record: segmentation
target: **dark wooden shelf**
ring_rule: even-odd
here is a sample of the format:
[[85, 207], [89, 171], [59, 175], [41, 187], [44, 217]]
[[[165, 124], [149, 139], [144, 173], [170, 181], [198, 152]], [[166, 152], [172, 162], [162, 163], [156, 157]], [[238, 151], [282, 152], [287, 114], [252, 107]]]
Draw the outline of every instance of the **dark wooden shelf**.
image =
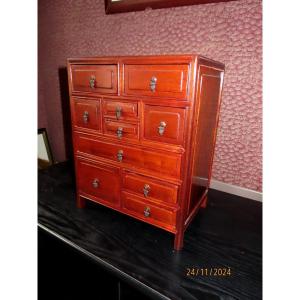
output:
[[165, 8], [170, 8], [172, 7], [183, 6], [200, 4], [217, 3], [221, 2], [238, 1], [236, 0], [105, 0], [105, 10], [106, 14], [122, 13], [126, 12], [146, 10], [144, 9], [149, 8], [156, 9]]
[[[186, 232], [183, 250], [179, 252], [173, 251], [172, 235], [164, 231], [101, 206], [91, 203], [83, 210], [76, 208], [75, 199], [74, 174], [70, 163], [61, 163], [44, 170], [39, 171], [39, 180], [38, 185], [39, 191], [38, 220], [40, 228], [70, 246], [83, 256], [91, 259], [108, 272], [118, 277], [147, 296], [155, 299], [262, 299], [262, 207], [261, 203], [213, 190], [209, 191], [209, 200], [207, 209], [200, 212]], [[187, 268], [231, 268], [231, 276], [186, 276]]]

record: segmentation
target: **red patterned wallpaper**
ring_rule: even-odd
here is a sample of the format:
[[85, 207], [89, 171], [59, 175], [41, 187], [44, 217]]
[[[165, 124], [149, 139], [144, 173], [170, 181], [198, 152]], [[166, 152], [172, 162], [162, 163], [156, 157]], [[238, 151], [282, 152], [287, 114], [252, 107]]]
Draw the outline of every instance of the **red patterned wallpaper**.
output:
[[190, 6], [111, 15], [104, 15], [104, 0], [39, 0], [39, 82], [38, 86], [39, 100], [39, 126], [47, 126], [51, 144], [56, 159], [60, 161], [66, 159], [65, 144], [68, 139], [64, 137], [63, 116], [62, 111], [66, 108], [62, 102], [61, 81], [59, 74], [59, 69], [66, 66], [66, 58], [82, 56], [120, 55], [131, 55], [197, 53], [225, 63], [226, 67], [224, 90], [213, 170], [213, 179], [251, 189], [261, 191], [262, 187], [262, 46], [262, 0], [243, 0], [224, 3]]

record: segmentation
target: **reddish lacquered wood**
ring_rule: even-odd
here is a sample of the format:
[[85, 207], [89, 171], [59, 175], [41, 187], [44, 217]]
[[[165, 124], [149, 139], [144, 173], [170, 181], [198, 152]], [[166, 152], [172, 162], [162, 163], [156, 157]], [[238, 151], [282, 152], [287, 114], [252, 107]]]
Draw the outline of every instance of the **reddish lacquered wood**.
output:
[[[129, 146], [124, 144], [119, 144], [104, 142], [100, 139], [97, 139], [87, 135], [77, 134], [74, 136], [75, 140], [75, 152], [81, 155], [83, 154], [87, 154], [107, 159], [119, 163], [121, 167], [142, 168], [146, 171], [155, 172], [157, 177], [159, 173], [179, 178], [180, 174], [180, 166], [181, 156], [179, 155], [163, 153], [158, 151], [156, 152], [136, 147]], [[119, 162], [118, 155], [119, 151], [122, 151], [122, 160]]]
[[[77, 166], [78, 186], [79, 194], [84, 194], [93, 196], [99, 198], [100, 202], [110, 202], [111, 204], [118, 205], [120, 197], [120, 182], [119, 169], [111, 166], [98, 163], [94, 161], [83, 159], [77, 159]], [[115, 187], [112, 190], [111, 186]]]
[[164, 208], [154, 205], [149, 201], [135, 195], [123, 191], [122, 196], [122, 209], [128, 213], [136, 217], [152, 224], [171, 231], [175, 229], [175, 221], [176, 215], [174, 209], [170, 209], [168, 210]]
[[[200, 209], [206, 206], [208, 189], [211, 177], [212, 163], [215, 144], [223, 83], [224, 65], [207, 58], [195, 55], [167, 55], [163, 56], [111, 57], [99, 57], [68, 59], [69, 86], [74, 150], [77, 190], [77, 206], [83, 208], [87, 199], [112, 208], [175, 234], [174, 248], [179, 251], [183, 246], [184, 231]], [[99, 78], [104, 77], [104, 81], [92, 89], [86, 86], [87, 80], [96, 67], [99, 72]], [[103, 192], [91, 187], [92, 176], [97, 175], [107, 179]], [[87, 109], [92, 117], [87, 122], [83, 122], [80, 117]], [[156, 77], [155, 88], [151, 84], [151, 77]], [[123, 134], [117, 137], [117, 130], [121, 126]], [[78, 68], [80, 76], [74, 75], [74, 69]], [[162, 121], [165, 125], [163, 132], [159, 129]], [[144, 188], [146, 184], [150, 189], [145, 195]], [[148, 217], [147, 206], [152, 213]], [[110, 67], [114, 67], [113, 77]], [[121, 108], [121, 114], [116, 112]], [[109, 82], [113, 82], [108, 89]]]
[[[104, 119], [103, 125], [103, 129], [104, 133], [111, 136], [121, 140], [128, 138], [133, 139], [138, 139], [139, 128], [138, 124], [121, 122], [109, 119]], [[119, 137], [118, 135], [119, 132]]]
[[[126, 64], [124, 67], [124, 95], [144, 95], [152, 97], [164, 97], [184, 99], [186, 98], [188, 81], [188, 73], [189, 65], [132, 65]], [[153, 77], [153, 89], [151, 89], [151, 81]]]
[[[165, 143], [179, 144], [183, 144], [184, 131], [185, 113], [185, 109], [179, 108], [160, 106], [149, 105], [145, 105], [144, 112], [144, 138], [146, 139], [153, 140]], [[159, 130], [161, 125], [162, 131]]]
[[129, 191], [147, 199], [154, 200], [167, 204], [172, 204], [172, 205], [176, 204], [177, 200], [178, 186], [161, 181], [155, 180], [151, 178], [133, 173], [129, 172], [125, 172], [123, 176], [123, 188]]
[[[104, 117], [107, 117], [112, 119], [125, 120], [135, 120], [138, 116], [138, 102], [127, 101], [125, 100], [120, 101], [116, 101], [116, 99], [110, 99], [104, 98], [103, 101], [103, 113]], [[120, 111], [119, 115], [118, 111]]]
[[[221, 98], [223, 75], [223, 71], [218, 69], [212, 69], [205, 66], [200, 66], [200, 79], [199, 94], [196, 96], [200, 98], [199, 105], [197, 108], [197, 117], [195, 120], [196, 125], [194, 130], [195, 134], [193, 141], [193, 154], [191, 168], [191, 181], [189, 199], [186, 215], [188, 216], [193, 212], [194, 208], [198, 205], [202, 198], [203, 193], [192, 193], [192, 191], [197, 189], [204, 191], [208, 189], [210, 183], [213, 157], [217, 131], [217, 126], [219, 115], [219, 109]], [[202, 152], [198, 150], [202, 148]]]
[[[106, 94], [116, 94], [118, 86], [118, 70], [117, 65], [72, 65], [71, 69], [72, 83], [72, 90], [75, 92], [92, 92]], [[90, 80], [94, 77], [94, 87], [91, 87]]]
[[80, 127], [86, 129], [98, 130], [102, 127], [101, 126], [100, 118], [101, 120], [99, 100], [93, 100], [83, 99], [73, 98], [74, 118], [74, 125], [78, 130], [79, 128]]

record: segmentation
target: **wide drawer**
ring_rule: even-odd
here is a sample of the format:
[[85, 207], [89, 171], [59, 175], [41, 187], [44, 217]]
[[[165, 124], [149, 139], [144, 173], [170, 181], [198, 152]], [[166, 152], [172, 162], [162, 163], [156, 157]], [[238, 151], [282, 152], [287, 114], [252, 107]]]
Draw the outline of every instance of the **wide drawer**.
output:
[[117, 139], [130, 138], [137, 139], [138, 137], [138, 124], [123, 123], [106, 119], [104, 121], [104, 133], [119, 138]]
[[152, 224], [166, 229], [172, 231], [174, 230], [176, 222], [176, 210], [169, 210], [159, 207], [140, 198], [125, 192], [122, 192], [122, 209], [126, 212], [136, 217]]
[[119, 120], [135, 119], [138, 115], [138, 107], [137, 102], [114, 101], [112, 100], [104, 99], [103, 102], [103, 115], [106, 117], [113, 118]]
[[80, 99], [72, 98], [73, 102], [74, 112], [74, 126], [77, 127], [85, 128], [86, 129], [99, 130], [101, 122], [100, 121], [99, 100], [94, 100]]
[[184, 133], [185, 113], [185, 108], [180, 108], [168, 107], [149, 105], [145, 105], [144, 114], [144, 138], [146, 139], [153, 140], [165, 143], [178, 144], [183, 144]]
[[104, 202], [108, 202], [113, 205], [119, 204], [120, 190], [120, 181], [119, 168], [116, 167], [98, 163], [88, 160], [81, 159], [77, 159], [77, 181], [79, 194], [88, 195], [101, 198], [99, 200]]
[[118, 86], [118, 70], [117, 65], [71, 65], [71, 76], [72, 88], [73, 92], [92, 92], [108, 94], [117, 94]]
[[136, 146], [130, 146], [105, 142], [89, 135], [81, 134], [74, 134], [74, 141], [75, 151], [79, 153], [84, 153], [108, 159], [120, 163], [120, 166], [129, 166], [132, 168], [141, 168], [147, 171], [155, 172], [159, 174], [170, 176], [176, 178], [180, 178], [181, 155], [176, 153], [171, 153], [169, 154], [157, 151], [153, 151], [142, 149]]
[[133, 192], [146, 199], [152, 199], [173, 204], [176, 204], [177, 200], [178, 186], [157, 180], [152, 179], [148, 177], [135, 174], [127, 172], [129, 173], [124, 173], [123, 178], [123, 188], [131, 192]]
[[124, 66], [124, 93], [127, 95], [141, 95], [159, 97], [169, 97], [173, 98], [186, 99], [187, 95], [189, 65], [185, 64], [179, 65], [139, 65], [129, 64]]

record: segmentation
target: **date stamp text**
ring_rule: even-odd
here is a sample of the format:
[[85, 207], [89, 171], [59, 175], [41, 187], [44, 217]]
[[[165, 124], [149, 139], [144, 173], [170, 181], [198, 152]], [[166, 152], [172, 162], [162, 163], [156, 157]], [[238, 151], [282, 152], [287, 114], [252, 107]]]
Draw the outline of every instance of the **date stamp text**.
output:
[[204, 268], [192, 267], [190, 268], [186, 268], [186, 276], [190, 277], [203, 276], [226, 277], [228, 277], [232, 275], [232, 271], [230, 267], [222, 267]]

